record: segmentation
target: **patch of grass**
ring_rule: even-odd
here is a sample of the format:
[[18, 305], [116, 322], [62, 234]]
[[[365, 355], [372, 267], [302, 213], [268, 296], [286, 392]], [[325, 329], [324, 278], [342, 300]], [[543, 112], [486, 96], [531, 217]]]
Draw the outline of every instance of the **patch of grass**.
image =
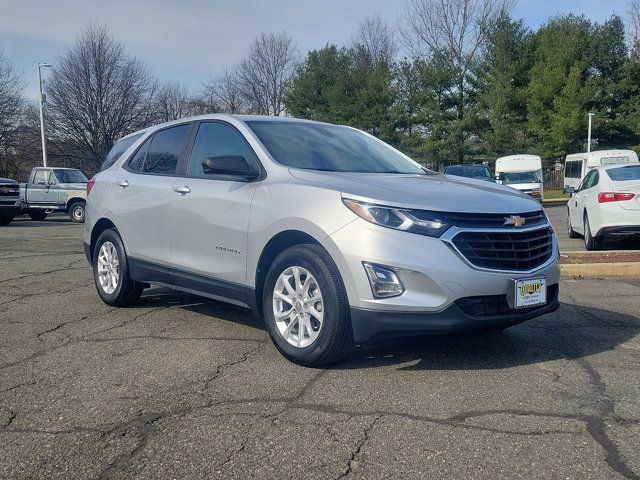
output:
[[544, 193], [544, 199], [545, 201], [552, 200], [568, 200], [569, 196], [564, 194], [561, 190], [546, 190], [545, 188]]

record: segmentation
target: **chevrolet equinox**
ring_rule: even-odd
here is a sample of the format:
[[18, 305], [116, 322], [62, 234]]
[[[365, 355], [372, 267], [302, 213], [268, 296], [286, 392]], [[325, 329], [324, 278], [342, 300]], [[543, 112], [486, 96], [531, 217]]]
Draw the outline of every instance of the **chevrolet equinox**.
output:
[[263, 319], [276, 348], [291, 361], [310, 366], [326, 365], [346, 357], [355, 344], [366, 344], [394, 336], [449, 333], [465, 330], [505, 328], [558, 309], [559, 257], [556, 236], [538, 202], [510, 188], [480, 180], [440, 175], [428, 170], [375, 137], [354, 128], [304, 120], [255, 116], [206, 115], [159, 125], [129, 135], [116, 143], [99, 172], [87, 185], [88, 198], [84, 241], [99, 297], [110, 306], [132, 306], [151, 283], [247, 307]]

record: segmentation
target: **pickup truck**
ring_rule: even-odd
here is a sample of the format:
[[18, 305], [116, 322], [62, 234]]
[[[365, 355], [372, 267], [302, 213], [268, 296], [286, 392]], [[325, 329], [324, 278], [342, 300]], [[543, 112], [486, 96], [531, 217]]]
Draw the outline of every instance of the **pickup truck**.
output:
[[49, 213], [56, 212], [64, 212], [69, 214], [71, 220], [76, 223], [84, 223], [85, 214], [87, 177], [79, 170], [68, 168], [54, 168], [37, 167], [32, 170], [27, 184], [21, 184], [22, 212], [28, 214], [32, 220], [44, 220]]
[[0, 226], [2, 226], [10, 224], [14, 217], [20, 213], [22, 209], [22, 202], [20, 196], [20, 188], [17, 181], [5, 178], [0, 178]]

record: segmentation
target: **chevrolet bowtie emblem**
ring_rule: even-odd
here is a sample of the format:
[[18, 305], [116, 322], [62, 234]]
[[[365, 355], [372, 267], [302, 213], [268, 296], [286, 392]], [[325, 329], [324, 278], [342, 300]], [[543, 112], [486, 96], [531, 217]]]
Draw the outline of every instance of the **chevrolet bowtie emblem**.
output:
[[508, 226], [522, 227], [526, 222], [526, 219], [520, 216], [514, 215], [509, 216], [511, 217], [506, 217], [504, 222], [503, 225]]

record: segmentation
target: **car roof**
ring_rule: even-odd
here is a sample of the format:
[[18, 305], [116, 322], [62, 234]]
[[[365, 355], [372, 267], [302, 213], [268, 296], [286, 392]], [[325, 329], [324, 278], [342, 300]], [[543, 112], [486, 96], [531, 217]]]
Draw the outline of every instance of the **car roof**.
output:
[[176, 120], [153, 125], [131, 133], [119, 139], [118, 141], [134, 136], [153, 132], [169, 126], [182, 124], [195, 121], [210, 120], [220, 120], [227, 121], [231, 123], [239, 121], [243, 123], [260, 121], [263, 122], [274, 122], [303, 123], [321, 125], [330, 125], [335, 126], [335, 124], [306, 119], [301, 119], [292, 117], [280, 116], [257, 115], [237, 114], [213, 113], [187, 117]]

